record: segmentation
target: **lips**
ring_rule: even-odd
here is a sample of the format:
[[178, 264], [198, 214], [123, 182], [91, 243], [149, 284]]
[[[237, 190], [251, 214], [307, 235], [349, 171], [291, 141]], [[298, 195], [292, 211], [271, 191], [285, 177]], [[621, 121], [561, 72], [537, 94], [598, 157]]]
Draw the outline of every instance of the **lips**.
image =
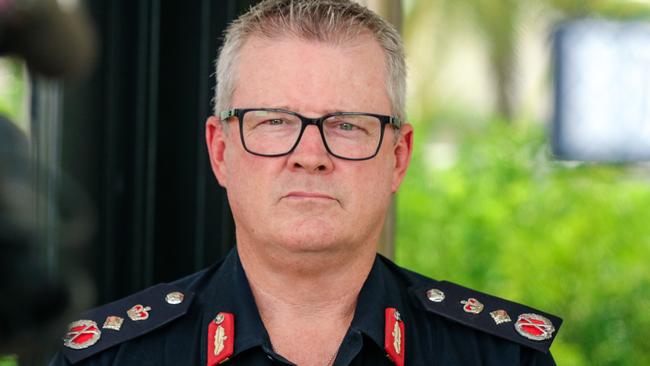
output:
[[297, 191], [293, 192], [290, 192], [285, 195], [284, 198], [303, 199], [312, 199], [316, 200], [320, 199], [327, 200], [336, 200], [335, 198], [327, 194], [316, 192], [310, 192]]

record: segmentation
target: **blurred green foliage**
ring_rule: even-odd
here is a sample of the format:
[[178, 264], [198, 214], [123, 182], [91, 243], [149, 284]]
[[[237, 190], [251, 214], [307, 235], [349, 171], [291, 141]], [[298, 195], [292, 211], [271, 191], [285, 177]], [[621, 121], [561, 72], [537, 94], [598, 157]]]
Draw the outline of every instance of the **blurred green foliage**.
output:
[[[399, 264], [438, 279], [445, 279], [537, 308], [563, 317], [564, 323], [551, 349], [559, 365], [650, 365], [650, 224], [650, 165], [627, 166], [557, 162], [550, 155], [545, 124], [527, 122], [545, 117], [529, 113], [525, 106], [516, 82], [522, 79], [522, 43], [531, 40], [521, 35], [534, 30], [545, 32], [540, 39], [549, 39], [555, 23], [574, 17], [599, 17], [613, 19], [649, 19], [649, 2], [616, 0], [405, 0], [404, 36], [412, 74], [409, 112], [416, 131], [413, 161], [397, 199], [396, 258]], [[491, 114], [505, 117], [491, 120], [483, 111], [445, 91], [458, 88], [453, 83], [472, 85], [465, 92], [481, 87], [481, 80], [468, 80], [469, 69], [453, 75], [444, 74], [458, 70], [445, 66], [444, 60], [453, 45], [470, 40], [469, 31], [481, 42], [477, 49], [471, 42], [461, 44], [472, 51], [462, 55], [473, 58], [484, 51], [492, 87], [487, 96], [495, 99]], [[541, 83], [548, 92], [552, 85], [550, 68]], [[535, 93], [534, 105], [544, 105], [543, 93]], [[464, 68], [478, 63], [462, 63]], [[547, 58], [551, 57], [547, 43]]]
[[649, 365], [650, 359], [650, 269], [647, 262], [650, 257], [650, 169], [555, 162], [548, 155], [544, 126], [530, 123], [487, 123], [482, 126], [455, 127], [452, 140], [455, 152], [451, 161], [438, 167], [434, 164], [436, 150], [426, 148], [440, 136], [449, 136], [449, 132], [440, 124], [416, 121], [416, 146], [411, 167], [398, 197], [396, 259], [402, 265], [438, 279], [445, 279], [535, 307], [563, 317], [564, 323], [551, 350], [559, 365]]
[[18, 366], [18, 361], [16, 356], [0, 356], [0, 366]]
[[0, 58], [0, 112], [18, 123], [22, 125], [25, 118], [25, 107], [26, 87], [24, 71], [22, 62], [16, 59], [8, 58]]

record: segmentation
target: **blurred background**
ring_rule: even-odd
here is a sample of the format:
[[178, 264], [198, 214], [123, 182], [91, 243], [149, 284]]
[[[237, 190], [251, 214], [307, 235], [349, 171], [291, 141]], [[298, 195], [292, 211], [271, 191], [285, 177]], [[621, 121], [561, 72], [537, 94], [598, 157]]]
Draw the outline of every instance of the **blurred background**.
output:
[[[557, 28], [568, 20], [585, 18], [622, 23], [644, 22], [650, 14], [650, 1], [511, 0], [405, 0], [403, 28], [410, 74], [409, 81], [408, 112], [415, 129], [415, 150], [412, 165], [397, 199], [396, 262], [436, 278], [443, 278], [536, 307], [561, 316], [565, 321], [551, 349], [559, 365], [650, 365], [650, 170], [650, 165], [642, 162], [616, 162], [616, 155], [607, 162], [584, 162], [554, 158], [553, 124], [558, 122], [557, 85], [553, 40]], [[589, 60], [594, 79], [607, 70], [598, 55]], [[633, 99], [634, 92], [614, 83], [610, 89]], [[608, 132], [612, 137], [626, 123], [622, 114]], [[597, 110], [606, 100], [593, 98], [588, 105]], [[650, 69], [647, 58], [641, 71]], [[650, 101], [647, 95], [642, 95], [646, 106]], [[633, 77], [643, 79], [642, 71]]]
[[[600, 155], [576, 154], [577, 141], [565, 139], [567, 126], [584, 126], [576, 135], [587, 136], [590, 111], [600, 113], [610, 94], [592, 99], [590, 79], [604, 73], [602, 52], [574, 63], [569, 52], [560, 53], [556, 36], [569, 20], [590, 19], [598, 29], [643, 24], [650, 16], [650, 1], [633, 0], [360, 0], [402, 28], [409, 66], [408, 116], [416, 131], [413, 162], [387, 224], [381, 250], [402, 265], [437, 279], [446, 279], [559, 315], [565, 321], [551, 349], [559, 365], [650, 365], [650, 168], [642, 153], [632, 156], [612, 150]], [[0, 260], [5, 268], [0, 289], [6, 295], [0, 307], [0, 366], [43, 364], [57, 346], [62, 328], [80, 310], [116, 299], [158, 282], [170, 281], [211, 264], [233, 246], [233, 226], [225, 196], [212, 177], [203, 141], [203, 124], [211, 109], [212, 65], [225, 25], [255, 2], [242, 0], [213, 1], [41, 0], [57, 8], [47, 19], [74, 15], [76, 25], [61, 35], [63, 47], [48, 50], [52, 32], [46, 29], [18, 45], [34, 44], [33, 48], [8, 47], [8, 35], [22, 35], [20, 27], [10, 28], [9, 5], [18, 1], [0, 1], [0, 29], [19, 29], [0, 39], [0, 114], [5, 115], [0, 133]], [[644, 107], [650, 105], [644, 83], [633, 90], [610, 78], [604, 89], [617, 92], [617, 100], [639, 99]], [[628, 124], [623, 115], [600, 127], [605, 138]], [[637, 62], [627, 79], [645, 80], [650, 62]], [[25, 305], [54, 298], [49, 312]], [[51, 68], [55, 61], [30, 49], [65, 55]], [[640, 132], [634, 144], [642, 150], [650, 145]], [[628, 36], [606, 38], [610, 50]], [[583, 95], [585, 103], [570, 104], [572, 95]], [[577, 49], [581, 42], [566, 42], [565, 50]], [[583, 70], [583, 81], [566, 78]], [[61, 22], [52, 21], [52, 29], [61, 29]]]

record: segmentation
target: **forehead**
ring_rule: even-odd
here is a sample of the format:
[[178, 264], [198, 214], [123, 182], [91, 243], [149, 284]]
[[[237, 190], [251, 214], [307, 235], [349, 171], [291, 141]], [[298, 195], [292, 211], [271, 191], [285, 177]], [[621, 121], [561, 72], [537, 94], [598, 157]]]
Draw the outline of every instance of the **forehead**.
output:
[[317, 41], [300, 39], [288, 36], [269, 39], [253, 37], [246, 41], [239, 55], [236, 70], [236, 78], [232, 104], [236, 107], [282, 107], [305, 113], [325, 113], [333, 111], [360, 111], [389, 114], [391, 110], [388, 94], [386, 90], [386, 70], [384, 53], [375, 38], [370, 35], [361, 35], [352, 41], [334, 44]]

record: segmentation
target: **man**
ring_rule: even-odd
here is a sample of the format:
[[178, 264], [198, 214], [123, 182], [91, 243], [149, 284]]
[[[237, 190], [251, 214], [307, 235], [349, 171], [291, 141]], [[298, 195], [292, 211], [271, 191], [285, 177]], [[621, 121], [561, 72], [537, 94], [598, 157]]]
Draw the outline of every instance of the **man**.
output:
[[219, 363], [242, 365], [476, 365], [553, 365], [553, 360], [547, 352], [561, 320], [550, 315], [445, 282], [428, 279], [398, 267], [376, 253], [381, 228], [391, 199], [406, 173], [412, 150], [412, 128], [404, 120], [405, 67], [402, 47], [397, 32], [372, 12], [348, 0], [265, 0], [236, 21], [229, 27], [217, 64], [216, 114], [206, 122], [206, 136], [212, 167], [219, 183], [226, 188], [236, 226], [237, 246], [224, 261], [170, 285], [161, 285], [91, 311], [69, 326], [62, 353], [55, 358], [52, 365], [214, 365]]

